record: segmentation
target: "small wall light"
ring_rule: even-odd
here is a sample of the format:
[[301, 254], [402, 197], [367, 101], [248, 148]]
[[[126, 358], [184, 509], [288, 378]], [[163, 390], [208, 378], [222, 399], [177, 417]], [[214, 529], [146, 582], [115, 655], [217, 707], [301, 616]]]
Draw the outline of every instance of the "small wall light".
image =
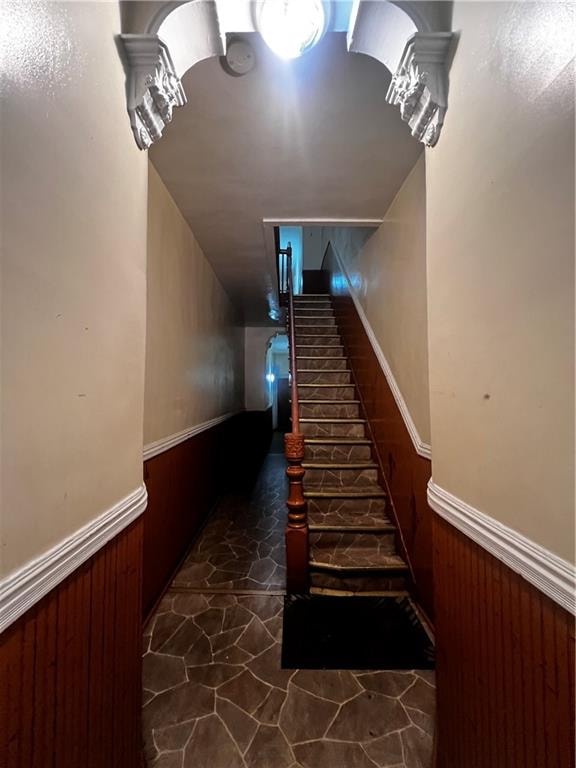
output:
[[275, 381], [275, 375], [272, 373], [267, 373], [266, 376], [266, 381], [271, 384]]
[[324, 34], [327, 23], [327, 16], [323, 0], [263, 0], [258, 21], [258, 29], [269, 48], [280, 57], [284, 59], [292, 59], [297, 58], [317, 44]]

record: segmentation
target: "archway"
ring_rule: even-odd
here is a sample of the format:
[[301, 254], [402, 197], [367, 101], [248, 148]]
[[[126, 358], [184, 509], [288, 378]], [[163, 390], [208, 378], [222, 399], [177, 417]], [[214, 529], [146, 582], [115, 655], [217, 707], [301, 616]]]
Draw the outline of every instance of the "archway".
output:
[[[150, 17], [139, 21], [142, 33], [121, 35], [126, 53], [128, 110], [136, 143], [144, 150], [161, 137], [165, 124], [171, 121], [174, 107], [183, 106], [187, 100], [180, 80], [190, 68], [206, 58], [224, 55], [230, 36], [259, 31], [254, 10], [255, 0], [191, 0], [181, 3], [168, 2], [159, 7], [154, 4]], [[448, 61], [453, 36], [436, 4], [396, 0], [354, 0], [346, 4], [347, 12], [332, 15], [335, 20], [328, 31], [346, 31], [348, 52], [369, 55], [381, 62], [393, 75], [386, 96], [388, 102], [399, 107], [402, 120], [407, 123], [413, 136], [429, 147], [437, 144], [447, 107]]]

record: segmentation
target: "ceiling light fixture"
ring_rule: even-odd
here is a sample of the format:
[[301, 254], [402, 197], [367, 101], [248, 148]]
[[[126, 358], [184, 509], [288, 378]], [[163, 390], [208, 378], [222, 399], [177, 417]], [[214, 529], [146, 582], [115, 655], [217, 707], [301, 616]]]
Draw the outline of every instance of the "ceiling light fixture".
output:
[[327, 24], [327, 14], [323, 0], [263, 0], [258, 20], [258, 28], [265, 42], [274, 53], [284, 59], [293, 59], [300, 56], [317, 44], [324, 34]]

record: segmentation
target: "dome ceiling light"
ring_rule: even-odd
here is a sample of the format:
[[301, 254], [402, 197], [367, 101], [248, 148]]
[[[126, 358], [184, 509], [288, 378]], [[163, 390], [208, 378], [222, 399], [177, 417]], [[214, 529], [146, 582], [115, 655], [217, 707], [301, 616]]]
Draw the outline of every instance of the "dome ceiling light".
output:
[[325, 3], [321, 0], [263, 0], [258, 17], [257, 26], [264, 40], [270, 49], [279, 57], [287, 60], [297, 58], [309, 50], [319, 42], [326, 30], [328, 19]]

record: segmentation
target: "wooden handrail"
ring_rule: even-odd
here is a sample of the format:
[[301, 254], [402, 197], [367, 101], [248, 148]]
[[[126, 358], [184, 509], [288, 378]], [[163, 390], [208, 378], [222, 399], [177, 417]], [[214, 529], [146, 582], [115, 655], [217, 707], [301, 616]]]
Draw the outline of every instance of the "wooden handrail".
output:
[[302, 466], [305, 451], [304, 438], [300, 431], [299, 416], [298, 383], [292, 261], [292, 248], [289, 242], [287, 248], [283, 250], [279, 249], [278, 254], [286, 256], [286, 276], [288, 323], [288, 333], [290, 356], [291, 394], [291, 432], [285, 435], [285, 454], [288, 465], [286, 472], [289, 483], [289, 493], [287, 501], [288, 519], [285, 534], [286, 547], [287, 589], [288, 593], [307, 593], [309, 589], [309, 538], [307, 514], [307, 503], [304, 496], [303, 479], [306, 472]]
[[287, 276], [288, 298], [288, 314], [289, 336], [290, 360], [291, 384], [291, 408], [292, 434], [300, 434], [299, 417], [298, 386], [297, 379], [295, 319], [294, 306], [293, 284], [292, 263], [292, 249], [289, 242], [287, 249]]

